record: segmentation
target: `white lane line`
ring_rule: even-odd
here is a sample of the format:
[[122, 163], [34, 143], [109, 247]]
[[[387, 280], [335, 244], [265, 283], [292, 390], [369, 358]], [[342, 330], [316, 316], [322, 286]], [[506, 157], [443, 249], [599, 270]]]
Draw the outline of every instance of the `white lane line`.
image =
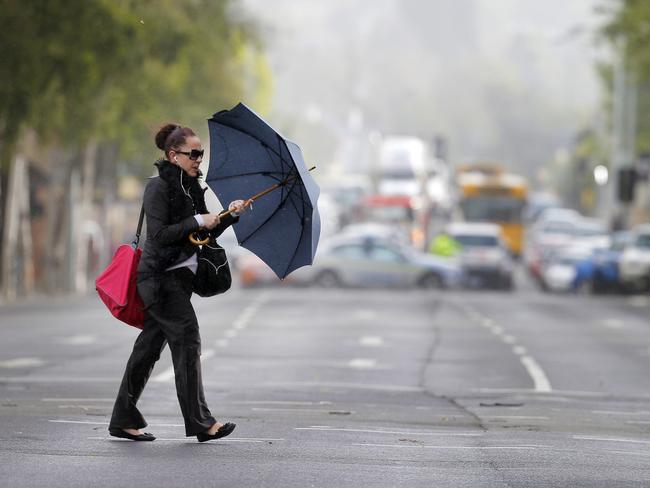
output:
[[615, 454], [632, 455], [638, 455], [646, 457], [650, 456], [650, 452], [644, 451], [628, 451], [610, 450], [605, 451], [611, 453]]
[[87, 345], [92, 344], [97, 342], [96, 337], [92, 335], [76, 335], [64, 338], [57, 341], [58, 343], [66, 345]]
[[55, 423], [59, 423], [78, 424], [99, 425], [107, 425], [110, 423], [108, 422], [86, 421], [63, 420], [55, 419], [49, 419], [48, 422]]
[[320, 401], [316, 402], [308, 401], [279, 401], [263, 400], [258, 401], [241, 401], [229, 402], [233, 404], [254, 405], [303, 405], [307, 406], [312, 405], [332, 405], [332, 402], [328, 401]]
[[355, 443], [351, 446], [368, 447], [393, 448], [421, 448], [448, 450], [535, 450], [541, 448], [548, 448], [552, 446], [536, 445], [504, 446], [452, 446], [430, 445], [414, 445], [376, 444], [370, 444]]
[[43, 360], [37, 357], [25, 357], [21, 358], [17, 358], [8, 360], [0, 361], [0, 368], [5, 368], [10, 369], [31, 367], [44, 365], [45, 363]]
[[360, 320], [373, 320], [376, 318], [377, 314], [374, 310], [364, 309], [358, 309], [360, 310], [356, 310], [354, 314], [354, 318]]
[[518, 420], [549, 420], [549, 417], [543, 416], [526, 416], [506, 415], [491, 415], [484, 418], [493, 419]]
[[632, 416], [637, 415], [650, 415], [650, 411], [618, 411], [598, 410], [591, 410], [591, 413], [609, 415], [610, 415]]
[[527, 350], [525, 347], [517, 345], [512, 348], [514, 354], [520, 356], [526, 355], [527, 354]]
[[57, 398], [41, 398], [41, 401], [46, 402], [113, 402], [116, 400], [113, 398]]
[[607, 318], [609, 319], [604, 319], [603, 322], [604, 327], [612, 329], [620, 329], [624, 327], [624, 323], [623, 320], [616, 318]]
[[355, 369], [374, 369], [377, 365], [377, 361], [373, 359], [363, 358], [356, 358], [349, 361], [348, 366]]
[[294, 430], [309, 431], [316, 431], [327, 432], [325, 431], [339, 432], [370, 433], [396, 435], [426, 436], [447, 437], [479, 437], [484, 435], [484, 433], [456, 433], [444, 432], [402, 431], [392, 431], [369, 429], [358, 429], [340, 428], [322, 427], [315, 426], [311, 427], [306, 427], [294, 428]]
[[[48, 422], [55, 423], [73, 424], [96, 425], [109, 425], [109, 422], [85, 421], [70, 420], [56, 419], [49, 419]], [[184, 427], [184, 424], [178, 424], [156, 423], [151, 423], [148, 427]]]
[[534, 390], [538, 392], [551, 392], [552, 390], [551, 385], [545, 373], [536, 361], [535, 359], [530, 356], [520, 356], [520, 360], [533, 380], [534, 386]]
[[490, 331], [494, 334], [498, 336], [503, 334], [505, 331], [505, 329], [501, 326], [496, 325], [492, 325], [491, 327], [490, 325]]
[[517, 341], [515, 337], [511, 335], [506, 335], [502, 337], [503, 342], [510, 345], [515, 344]]
[[[254, 443], [275, 442], [286, 441], [282, 438], [229, 438], [227, 439], [221, 439], [220, 443], [224, 442], [235, 443], [239, 442], [244, 443]], [[124, 441], [131, 442], [127, 439], [116, 438], [111, 436], [104, 437], [95, 436], [86, 438], [89, 440], [116, 441]], [[156, 441], [193, 441], [193, 435], [188, 437], [178, 438], [166, 438], [156, 437]]]
[[355, 414], [355, 411], [337, 411], [330, 409], [322, 409], [300, 408], [296, 408], [268, 407], [252, 407], [251, 410], [256, 411], [268, 412], [272, 411], [285, 412], [296, 412], [319, 413], [339, 413], [348, 415]]
[[258, 387], [265, 386], [271, 388], [322, 388], [335, 388], [369, 390], [397, 392], [411, 392], [418, 393], [424, 391], [423, 387], [413, 386], [408, 386], [388, 384], [357, 383], [337, 382], [311, 382], [305, 381], [283, 382], [274, 381], [250, 386]]
[[362, 336], [359, 340], [360, 345], [367, 347], [381, 347], [384, 343], [384, 339], [380, 336]]
[[[150, 381], [157, 382], [166, 382], [171, 381], [174, 377], [174, 371], [173, 366], [168, 368], [161, 373], [153, 377], [152, 377]], [[201, 352], [201, 362], [215, 355], [215, 351], [212, 349], [207, 349]]]
[[603, 437], [587, 436], [575, 436], [575, 435], [571, 438], [578, 440], [586, 440], [606, 442], [611, 442], [628, 443], [637, 444], [650, 445], [650, 440], [642, 440], [622, 438]]

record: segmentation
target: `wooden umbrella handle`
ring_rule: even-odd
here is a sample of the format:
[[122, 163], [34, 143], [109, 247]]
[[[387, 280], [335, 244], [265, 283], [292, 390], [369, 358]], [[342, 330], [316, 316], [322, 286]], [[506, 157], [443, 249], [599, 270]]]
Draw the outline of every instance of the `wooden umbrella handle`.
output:
[[[296, 175], [289, 177], [281, 182], [277, 183], [266, 189], [249, 198], [245, 203], [244, 207], [248, 207], [250, 205], [255, 201], [280, 187], [285, 185], [299, 176], [297, 173]], [[195, 233], [191, 233], [189, 237], [190, 242], [195, 245], [203, 245], [209, 243], [209, 237], [202, 240], [197, 237]], [[229, 210], [225, 210], [218, 215], [220, 219], [233, 212]], [[308, 171], [314, 170], [317, 166], [312, 166]]]

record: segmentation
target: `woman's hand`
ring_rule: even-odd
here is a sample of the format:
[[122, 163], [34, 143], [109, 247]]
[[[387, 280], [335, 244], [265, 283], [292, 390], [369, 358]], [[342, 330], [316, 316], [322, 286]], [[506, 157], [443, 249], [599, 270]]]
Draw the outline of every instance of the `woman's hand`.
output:
[[230, 203], [228, 209], [230, 212], [236, 216], [238, 216], [245, 212], [247, 207], [250, 203], [250, 201], [239, 200], [235, 200]]
[[201, 216], [203, 220], [204, 224], [204, 227], [209, 230], [210, 230], [217, 226], [220, 222], [220, 218], [218, 213], [214, 213], [210, 214], [202, 214]]

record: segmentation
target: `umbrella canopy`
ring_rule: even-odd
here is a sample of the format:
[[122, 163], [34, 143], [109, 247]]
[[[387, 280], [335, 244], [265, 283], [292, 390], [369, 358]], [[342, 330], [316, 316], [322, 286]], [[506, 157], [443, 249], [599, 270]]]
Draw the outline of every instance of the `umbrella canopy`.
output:
[[294, 143], [285, 139], [249, 108], [240, 103], [232, 109], [216, 113], [208, 122], [210, 137], [210, 161], [205, 181], [225, 207], [233, 200], [246, 199], [275, 185], [280, 186], [254, 203], [254, 208], [242, 215], [239, 222], [233, 228], [239, 244], [257, 255], [282, 279], [294, 270], [305, 265], [312, 264], [320, 234], [320, 219], [317, 207], [319, 188], [307, 170], [299, 147]]

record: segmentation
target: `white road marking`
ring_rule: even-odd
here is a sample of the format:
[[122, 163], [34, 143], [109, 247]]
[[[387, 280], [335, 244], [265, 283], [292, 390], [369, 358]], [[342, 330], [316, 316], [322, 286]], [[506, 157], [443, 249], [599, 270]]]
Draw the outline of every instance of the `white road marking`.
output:
[[591, 410], [591, 413], [609, 415], [610, 415], [632, 416], [637, 415], [650, 415], [650, 411], [618, 411], [598, 410]]
[[[234, 443], [238, 442], [247, 443], [254, 443], [275, 442], [286, 441], [282, 438], [223, 438], [218, 442], [227, 442]], [[196, 442], [193, 435], [188, 437], [176, 438], [166, 438], [156, 437], [156, 441], [191, 441]], [[116, 438], [111, 436], [102, 437], [96, 436], [94, 437], [87, 437], [88, 440], [118, 441], [130, 441], [127, 439]]]
[[62, 423], [77, 424], [98, 425], [107, 425], [110, 423], [108, 422], [86, 421], [63, 420], [55, 419], [49, 419], [48, 422], [55, 423]]
[[31, 367], [44, 365], [46, 363], [43, 360], [37, 357], [25, 357], [21, 358], [17, 358], [8, 360], [0, 361], [0, 368], [14, 369], [21, 368]]
[[514, 336], [510, 335], [506, 335], [502, 337], [503, 342], [511, 345], [517, 342], [516, 338]]
[[491, 327], [490, 325], [490, 330], [493, 334], [498, 335], [502, 335], [504, 332], [504, 328], [501, 326], [496, 325], [492, 325]]
[[370, 444], [354, 443], [353, 446], [366, 447], [397, 448], [426, 448], [431, 449], [454, 450], [535, 450], [541, 448], [547, 448], [552, 446], [531, 445], [511, 446], [450, 446], [428, 445], [416, 445], [411, 444], [409, 445], [405, 444], [401, 445], [389, 444]]
[[[279, 407], [252, 407], [251, 410], [256, 411], [275, 411], [282, 412], [280, 411], [297, 412], [302, 412], [325, 413], [330, 413], [334, 411], [331, 409], [322, 409], [300, 408], [293, 408], [285, 407], [287, 408]], [[345, 411], [346, 414], [352, 414], [357, 413], [354, 411]]]
[[[153, 377], [152, 377], [150, 381], [157, 382], [167, 382], [171, 381], [174, 377], [174, 370], [173, 366], [168, 368], [161, 373]], [[201, 352], [201, 362], [215, 355], [215, 351], [212, 349], [207, 349]]]
[[615, 454], [632, 455], [638, 455], [643, 456], [645, 457], [650, 456], [650, 452], [644, 451], [627, 451], [611, 450], [607, 450], [607, 452]]
[[623, 320], [615, 318], [609, 318], [603, 320], [603, 324], [606, 328], [615, 329], [620, 329], [624, 327], [624, 324]]
[[41, 401], [46, 402], [113, 402], [116, 400], [113, 398], [57, 398], [42, 398]]
[[383, 338], [380, 336], [363, 336], [359, 339], [359, 343], [363, 346], [370, 347], [379, 347], [383, 345], [384, 343]]
[[373, 359], [363, 358], [356, 358], [349, 361], [348, 366], [355, 369], [372, 369], [376, 367], [377, 361]]
[[332, 402], [326, 401], [320, 401], [316, 402], [308, 401], [282, 401], [262, 400], [257, 401], [241, 401], [229, 402], [233, 404], [254, 405], [332, 405]]
[[364, 309], [359, 309], [361, 310], [356, 310], [354, 313], [354, 317], [355, 319], [364, 320], [372, 320], [376, 318], [377, 314], [374, 310]]
[[92, 344], [97, 342], [96, 337], [92, 335], [76, 335], [64, 338], [57, 341], [58, 343], [68, 345], [87, 345]]
[[534, 390], [538, 392], [551, 392], [552, 390], [551, 385], [545, 373], [533, 357], [523, 355], [525, 356], [520, 356], [520, 360], [533, 380], [534, 386]]
[[393, 431], [369, 429], [361, 429], [339, 428], [313, 426], [311, 427], [304, 427], [294, 428], [294, 430], [315, 431], [349, 432], [358, 433], [371, 433], [397, 435], [426, 436], [449, 437], [476, 437], [483, 436], [485, 433], [469, 433], [447, 432], [406, 431]]
[[301, 387], [308, 388], [338, 388], [349, 389], [372, 390], [380, 391], [403, 392], [413, 392], [417, 393], [425, 390], [421, 387], [415, 386], [409, 386], [386, 384], [334, 382], [296, 382], [269, 382], [259, 385], [250, 385], [257, 388], [264, 386], [271, 388], [276, 388], [280, 387], [287, 388], [297, 388]]
[[642, 440], [622, 438], [601, 437], [589, 436], [577, 436], [575, 435], [571, 438], [578, 440], [586, 440], [607, 442], [611, 442], [630, 443], [637, 444], [650, 445], [650, 440]]
[[484, 418], [493, 419], [516, 420], [549, 420], [549, 417], [543, 416], [526, 416], [506, 415], [489, 415]]
[[515, 355], [522, 356], [526, 354], [527, 354], [527, 350], [525, 347], [518, 345], [516, 346], [514, 346], [512, 350]]

